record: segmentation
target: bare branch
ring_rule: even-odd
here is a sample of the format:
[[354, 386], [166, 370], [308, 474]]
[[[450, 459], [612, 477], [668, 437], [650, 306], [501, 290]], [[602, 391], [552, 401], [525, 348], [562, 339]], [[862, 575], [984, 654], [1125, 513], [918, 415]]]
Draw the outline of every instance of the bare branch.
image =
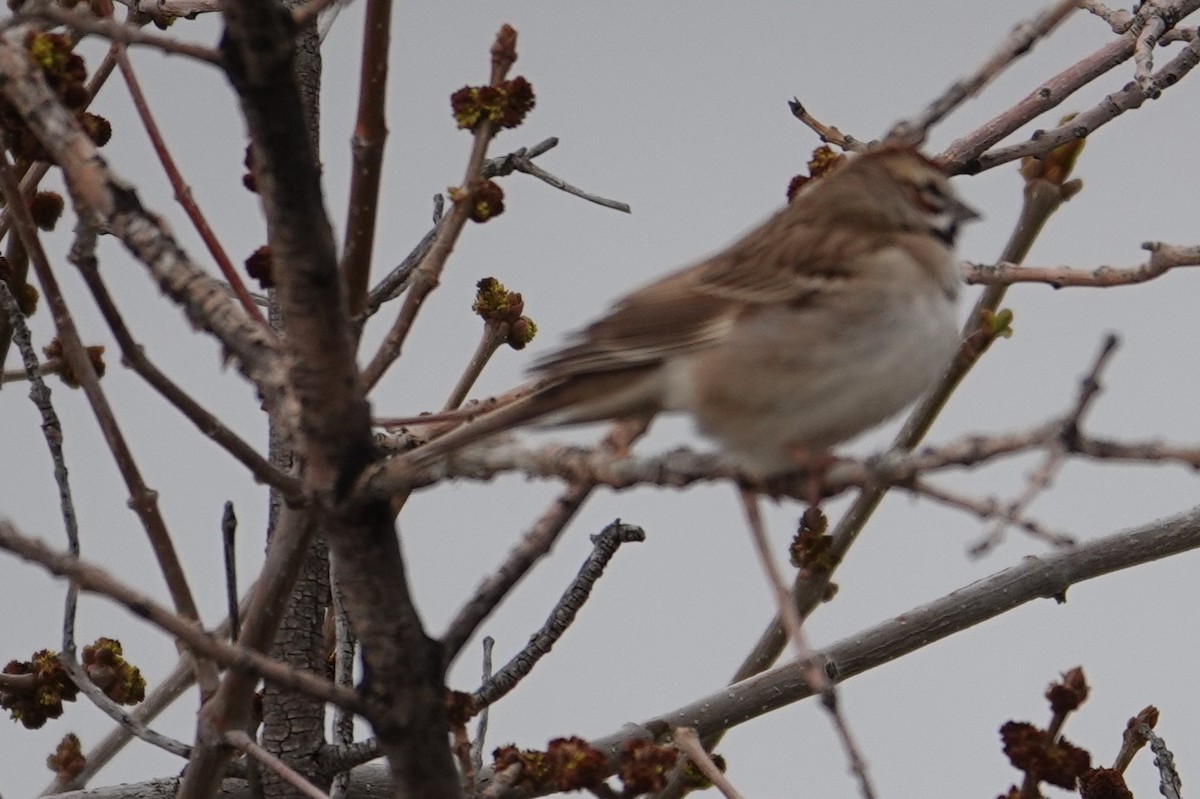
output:
[[[1038, 599], [1061, 597], [1072, 585], [1200, 547], [1200, 507], [1180, 515], [1089, 541], [1075, 548], [1046, 555], [1027, 557], [1015, 566], [954, 591], [941, 598], [902, 613], [889, 620], [843, 638], [815, 656], [831, 676], [839, 683]], [[665, 732], [680, 726], [692, 726], [703, 739], [814, 695], [805, 677], [803, 664], [790, 663], [725, 688], [680, 707], [590, 742], [592, 746], [608, 754], [614, 770], [620, 748], [631, 738], [657, 737], [650, 731]], [[485, 794], [501, 798], [518, 796], [506, 788], [491, 789], [494, 776], [487, 768], [481, 776]]]
[[876, 795], [860, 750], [840, 709], [836, 689], [817, 660], [815, 660], [802, 629], [803, 621], [771, 553], [756, 494], [744, 488], [739, 491], [756, 552], [776, 602], [777, 612], [784, 628], [796, 651], [797, 662], [803, 666], [806, 681], [814, 693], [820, 694], [822, 707], [827, 713], [847, 756], [851, 773], [857, 778], [862, 796], [866, 799], [873, 799]]
[[716, 786], [727, 799], [744, 799], [715, 764], [703, 747], [694, 729], [687, 727], [676, 727], [671, 734], [677, 748], [703, 773], [706, 778]]
[[1129, 11], [1122, 9], [1113, 10], [1098, 0], [1080, 0], [1080, 7], [1099, 17], [1109, 24], [1114, 34], [1122, 34], [1129, 30], [1134, 22], [1134, 15]]
[[281, 760], [256, 743], [244, 730], [232, 730], [225, 733], [225, 739], [231, 746], [256, 760], [280, 776], [290, 785], [297, 789], [300, 794], [317, 799], [329, 799], [328, 795], [322, 791]]
[[308, 674], [294, 671], [259, 653], [221, 641], [194, 622], [172, 612], [113, 578], [103, 570], [64, 553], [54, 551], [40, 542], [19, 534], [11, 523], [0, 519], [0, 548], [44, 567], [52, 574], [72, 580], [81, 590], [101, 594], [125, 606], [130, 612], [176, 637], [198, 655], [238, 672], [257, 676], [326, 701], [360, 711], [362, 702], [355, 691], [341, 688]]
[[898, 122], [887, 134], [886, 139], [897, 139], [919, 144], [924, 141], [928, 131], [959, 105], [980, 91], [1014, 61], [1031, 50], [1036, 42], [1050, 33], [1078, 6], [1077, 0], [1058, 0], [1036, 17], [1017, 25], [1006, 39], [974, 72], [953, 84], [914, 119]]
[[210, 331], [224, 345], [240, 369], [262, 392], [267, 406], [273, 410], [289, 434], [294, 428], [295, 409], [286, 378], [286, 373], [271, 336], [242, 312], [220, 283], [204, 273], [164, 230], [160, 219], [143, 208], [131, 187], [109, 170], [93, 144], [48, 89], [40, 74], [34, 71], [15, 33], [4, 34], [0, 55], [0, 88], [60, 165], [85, 216], [97, 213], [137, 259], [146, 265], [164, 293], [184, 308], [195, 327]]
[[[157, 495], [145, 483], [89, 357], [37, 234], [37, 230], [6, 154], [0, 150], [0, 182], [16, 231], [36, 273], [51, 311], [64, 356], [86, 396], [103, 436], [129, 492], [131, 505], [142, 524], [177, 611], [186, 618], [199, 621], [198, 611], [168, 529], [157, 504]], [[198, 682], [205, 693], [216, 687], [216, 673], [211, 664], [198, 660], [196, 664]], [[11, 49], [0, 46], [0, 58]]]
[[540, 659], [549, 653], [557, 641], [572, 623], [607, 566], [621, 544], [646, 540], [642, 528], [616, 520], [592, 538], [594, 549], [552, 610], [543, 626], [531, 636], [529, 643], [491, 678], [476, 691], [472, 698], [476, 706], [481, 708], [493, 704], [514, 688], [530, 673]]
[[971, 284], [997, 286], [1021, 283], [1045, 283], [1054, 288], [1077, 287], [1107, 287], [1140, 284], [1159, 277], [1176, 267], [1200, 266], [1200, 246], [1185, 247], [1145, 241], [1141, 246], [1152, 255], [1143, 265], [1129, 268], [1102, 266], [1091, 269], [1082, 269], [1063, 266], [1047, 267], [1025, 266], [1007, 262], [988, 265], [964, 262], [963, 271], [965, 281]]
[[362, 33], [363, 40], [359, 80], [359, 100], [351, 149], [352, 153], [351, 180], [343, 249], [340, 267], [346, 288], [349, 313], [351, 320], [360, 319], [366, 312], [368, 283], [375, 238], [375, 232], [384, 148], [388, 133], [385, 112], [392, 5], [391, 0], [367, 0]]
[[141, 345], [133, 338], [102, 277], [90, 245], [77, 240], [70, 257], [82, 276], [121, 350], [123, 363], [139, 375], [162, 396], [188, 418], [196, 428], [243, 464], [258, 481], [276, 488], [286, 497], [299, 498], [300, 484], [296, 478], [277, 469], [251, 446], [168, 377], [152, 362]]
[[[426, 298], [438, 284], [442, 270], [471, 213], [474, 197], [486, 180], [482, 173], [488, 147], [497, 130], [495, 121], [484, 117], [475, 129], [472, 148], [468, 159], [464, 177], [453, 198], [454, 204], [444, 227], [440, 228], [426, 255], [413, 273], [412, 281], [398, 315], [379, 349], [363, 371], [361, 380], [368, 393], [400, 355], [406, 338]], [[493, 58], [490, 82], [495, 86], [504, 81], [512, 62]], [[516, 31], [505, 25], [501, 32], [508, 31], [512, 38], [512, 47], [515, 48]]]
[[1090, 370], [1081, 381], [1079, 393], [1075, 406], [1062, 421], [1062, 433], [1058, 440], [1050, 443], [1041, 465], [1029, 475], [1026, 489], [1008, 505], [981, 540], [971, 547], [971, 554], [977, 556], [984, 554], [1000, 542], [1007, 526], [1030, 506], [1037, 496], [1048, 488], [1055, 475], [1066, 461], [1072, 441], [1080, 436], [1079, 429], [1083, 417], [1100, 390], [1100, 374], [1110, 360], [1118, 345], [1118, 338], [1110, 333], [1102, 346]]
[[867, 145], [855, 137], [842, 133], [838, 128], [824, 124], [814, 117], [796, 97], [789, 101], [789, 108], [794, 117], [815, 133], [823, 143], [832, 144], [846, 151], [859, 152], [865, 150]]
[[27, 3], [0, 28], [7, 28], [22, 24], [30, 20], [46, 21], [65, 26], [79, 33], [97, 35], [122, 45], [144, 45], [167, 53], [181, 55], [218, 67], [222, 65], [220, 53], [208, 47], [170, 37], [142, 31], [130, 24], [123, 24], [114, 20], [98, 17], [91, 13], [71, 10], [49, 3]]
[[174, 191], [176, 200], [182, 207], [246, 313], [266, 329], [271, 330], [243, 281], [192, 195], [192, 191], [178, 168], [145, 98], [133, 67], [125, 53], [123, 46], [116, 49], [117, 62], [135, 107], [153, 147]]
[[1168, 749], [1164, 740], [1155, 733], [1147, 723], [1141, 723], [1137, 729], [1138, 733], [1148, 741], [1155, 756], [1154, 762], [1158, 769], [1160, 777], [1159, 791], [1167, 799], [1181, 799], [1181, 779], [1174, 765], [1173, 753]]
[[1148, 81], [1149, 91], [1137, 82], [1128, 84], [1120, 90], [1108, 95], [1094, 107], [1075, 116], [1068, 123], [1049, 130], [1035, 131], [1030, 141], [989, 151], [978, 157], [978, 172], [1027, 156], [1039, 156], [1069, 141], [1084, 138], [1126, 111], [1140, 107], [1146, 100], [1157, 99], [1162, 91], [1179, 82], [1200, 62], [1200, 39], [1190, 43]]
[[554, 543], [594, 488], [591, 483], [577, 483], [570, 486], [533, 525], [493, 575], [484, 580], [473, 595], [450, 623], [440, 639], [447, 663], [452, 662], [481, 624], [534, 565], [549, 552]]
[[[983, 152], [1038, 116], [1056, 107], [1082, 87], [1132, 57], [1136, 45], [1137, 31], [1130, 29], [1085, 58], [1042, 83], [1026, 97], [972, 132], [954, 142], [936, 158], [952, 173], [977, 172], [982, 168], [978, 158]], [[1173, 4], [1174, 20], [1180, 20], [1200, 8], [1200, 0], [1178, 0]], [[1170, 30], [1164, 38], [1170, 38]]]
[[553, 187], [564, 192], [601, 206], [626, 213], [631, 213], [631, 208], [627, 203], [602, 197], [585, 191], [563, 180], [533, 163], [530, 156], [525, 153], [514, 153], [511, 162], [516, 170], [533, 176]]

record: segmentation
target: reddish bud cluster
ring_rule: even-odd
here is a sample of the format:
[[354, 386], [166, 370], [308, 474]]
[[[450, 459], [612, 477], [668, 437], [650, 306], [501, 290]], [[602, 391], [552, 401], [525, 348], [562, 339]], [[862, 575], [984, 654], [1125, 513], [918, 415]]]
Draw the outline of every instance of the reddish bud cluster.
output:
[[1057, 734], [1064, 724], [1067, 714], [1079, 708], [1087, 698], [1089, 690], [1083, 670], [1077, 667], [1063, 674], [1060, 682], [1052, 683], [1045, 694], [1054, 715], [1048, 731], [1027, 722], [1008, 721], [1000, 729], [1003, 749], [1011, 764], [1027, 774], [1027, 781], [1044, 782], [1070, 790], [1075, 788], [1077, 783], [1091, 767], [1089, 752], [1072, 744]]
[[[25, 45], [33, 64], [40, 69], [48, 85], [65, 107], [74, 114], [87, 135], [100, 147], [111, 138], [111, 125], [107, 120], [84, 110], [90, 98], [85, 84], [87, 73], [83, 58], [73, 52], [71, 39], [61, 34], [32, 32], [26, 36]], [[0, 98], [0, 127], [4, 143], [18, 160], [25, 161], [41, 160], [52, 161], [50, 155], [26, 124], [20, 113], [4, 98]]]
[[119, 641], [102, 637], [83, 649], [82, 661], [85, 670], [92, 681], [111, 699], [119, 704], [128, 705], [137, 704], [144, 700], [146, 683], [139, 670], [122, 657], [122, 648]]
[[470, 196], [470, 219], [477, 223], [483, 223], [503, 213], [504, 209], [504, 193], [500, 186], [493, 181], [489, 180], [479, 186]]
[[245, 151], [243, 163], [246, 171], [242, 178], [243, 186], [249, 191], [253, 193], [258, 193], [258, 189], [254, 174], [254, 165], [253, 144], [247, 144]]
[[17, 276], [6, 256], [0, 256], [0, 279], [8, 285], [9, 289], [14, 295], [20, 310], [27, 317], [35, 313], [40, 295], [36, 287], [30, 283], [22, 281], [18, 287]]
[[[43, 350], [47, 359], [58, 363], [56, 371], [65, 385], [71, 388], [80, 388], [80, 378], [70, 366], [66, 358], [61, 340], [56, 336]], [[106, 371], [106, 365], [103, 358], [105, 347], [101, 345], [85, 346], [86, 353], [98, 378], [102, 378]]]
[[607, 762], [603, 753], [591, 746], [583, 738], [573, 737], [550, 740], [545, 760], [550, 774], [550, 778], [559, 792], [585, 789], [601, 782], [605, 776]]
[[244, 266], [248, 275], [257, 281], [263, 289], [269, 289], [275, 286], [273, 278], [273, 262], [270, 245], [262, 245], [244, 261]]
[[1081, 667], [1076, 667], [1063, 674], [1061, 682], [1052, 683], [1048, 688], [1045, 695], [1053, 712], [1060, 715], [1075, 710], [1086, 701], [1090, 690]]
[[560, 792], [586, 789], [602, 782], [606, 775], [607, 761], [604, 754], [579, 737], [551, 739], [546, 751], [522, 750], [510, 745], [496, 749], [494, 753], [494, 767], [498, 773], [519, 764], [520, 769], [513, 786], [530, 791], [551, 787]]
[[623, 746], [620, 755], [619, 775], [624, 785], [625, 792], [630, 795], [638, 795], [644, 793], [656, 793], [665, 787], [670, 772], [678, 758], [678, 752], [673, 746], [658, 744], [650, 740], [642, 739], [628, 740]]
[[1081, 799], [1134, 799], [1134, 795], [1127, 786], [1122, 774], [1114, 769], [1105, 768], [1089, 769], [1080, 777], [1079, 790]]
[[514, 766], [519, 766], [519, 773], [512, 786], [530, 791], [546, 783], [549, 776], [549, 769], [546, 760], [546, 753], [536, 750], [522, 750], [512, 745], [496, 748], [493, 754], [495, 772], [505, 771]]
[[78, 737], [72, 733], [67, 733], [59, 743], [54, 754], [47, 757], [46, 763], [48, 768], [53, 771], [61, 782], [69, 782], [78, 776], [86, 766], [87, 762], [82, 752], [81, 743]]
[[39, 191], [29, 202], [29, 209], [34, 222], [41, 230], [52, 231], [55, 227], [64, 210], [65, 205], [63, 197], [58, 193], [51, 191]]
[[520, 125], [526, 115], [535, 107], [536, 99], [532, 86], [525, 78], [519, 76], [493, 86], [465, 86], [452, 94], [450, 99], [453, 115], [460, 129], [474, 130], [484, 121], [491, 121], [501, 128], [514, 128]]
[[802, 187], [812, 180], [818, 179], [832, 171], [845, 162], [846, 157], [844, 154], [835, 152], [832, 148], [826, 145], [822, 145], [814, 150], [811, 158], [807, 164], [809, 174], [798, 174], [791, 179], [787, 188], [786, 197], [790, 203]]
[[448, 690], [445, 699], [448, 718], [452, 726], [459, 727], [464, 725], [478, 713], [478, 708], [471, 694], [465, 692]]
[[488, 277], [480, 280], [477, 284], [477, 294], [471, 309], [487, 323], [508, 325], [506, 344], [517, 350], [523, 349], [536, 335], [537, 327], [530, 317], [522, 315], [524, 308], [523, 298], [520, 293], [507, 291], [504, 285], [494, 278]]
[[1090, 754], [1085, 750], [1071, 744], [1062, 738], [1051, 740], [1047, 732], [1029, 723], [1009, 721], [1000, 728], [1004, 751], [1012, 765], [1037, 780], [1070, 790], [1074, 788], [1077, 780], [1090, 766]]
[[12, 719], [20, 722], [28, 729], [37, 729], [43, 726], [47, 720], [60, 717], [63, 712], [63, 701], [74, 701], [78, 693], [78, 689], [68, 676], [60, 661], [57, 653], [45, 649], [35, 653], [29, 661], [11, 661], [2, 669], [5, 675], [32, 675], [27, 683], [17, 686], [6, 685], [0, 692], [0, 707], [9, 711]]
[[792, 565], [801, 570], [804, 575], [813, 575], [818, 573], [831, 571], [836, 564], [831, 561], [832, 537], [826, 534], [828, 521], [824, 514], [815, 506], [807, 509], [800, 519], [797, 532], [788, 548]]

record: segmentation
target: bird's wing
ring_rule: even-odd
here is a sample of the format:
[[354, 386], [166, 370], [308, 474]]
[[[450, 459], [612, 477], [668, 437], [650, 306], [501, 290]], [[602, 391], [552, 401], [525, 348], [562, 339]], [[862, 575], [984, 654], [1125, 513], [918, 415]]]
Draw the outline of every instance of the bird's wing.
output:
[[[667, 358], [701, 349], [721, 340], [740, 316], [762, 305], [783, 303], [796, 306], [820, 300], [820, 295], [848, 278], [844, 257], [832, 257], [839, 248], [831, 246], [822, 233], [780, 213], [718, 256], [670, 275], [636, 291], [616, 303], [609, 313], [579, 332], [568, 345], [534, 364], [533, 373], [551, 378], [652, 366]], [[781, 247], [778, 225], [789, 225]]]

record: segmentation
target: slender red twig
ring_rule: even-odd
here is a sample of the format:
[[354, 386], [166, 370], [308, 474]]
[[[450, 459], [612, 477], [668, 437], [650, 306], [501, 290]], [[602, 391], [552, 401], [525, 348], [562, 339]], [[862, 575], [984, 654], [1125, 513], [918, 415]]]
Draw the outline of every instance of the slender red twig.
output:
[[123, 45], [119, 45], [116, 50], [116, 60], [130, 93], [131, 98], [162, 165], [175, 192], [175, 197], [185, 211], [246, 313], [267, 330], [271, 329], [238, 273], [192, 196], [191, 189], [178, 169], [149, 107]]

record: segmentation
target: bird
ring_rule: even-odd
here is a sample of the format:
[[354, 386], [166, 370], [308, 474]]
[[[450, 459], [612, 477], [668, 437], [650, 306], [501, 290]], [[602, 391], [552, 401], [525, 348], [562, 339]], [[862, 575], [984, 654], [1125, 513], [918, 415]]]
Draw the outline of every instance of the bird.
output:
[[530, 368], [537, 388], [523, 398], [478, 417], [404, 455], [407, 469], [429, 468], [468, 443], [525, 425], [555, 426], [614, 420], [647, 424], [660, 412], [689, 414], [700, 434], [714, 441], [731, 467], [762, 480], [798, 469], [808, 456], [821, 454], [890, 418], [927, 391], [949, 361], [958, 343], [956, 306], [962, 282], [954, 247], [960, 225], [980, 216], [956, 194], [942, 168], [911, 146], [884, 145], [853, 156], [797, 191], [790, 203], [719, 252], [635, 290]]

